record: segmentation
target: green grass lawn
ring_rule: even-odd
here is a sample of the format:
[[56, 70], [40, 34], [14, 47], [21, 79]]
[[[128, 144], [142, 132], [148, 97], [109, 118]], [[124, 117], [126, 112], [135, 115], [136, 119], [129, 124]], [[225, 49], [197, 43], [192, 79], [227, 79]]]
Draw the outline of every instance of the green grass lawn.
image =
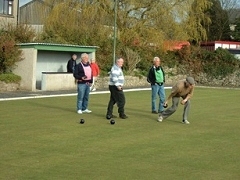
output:
[[[0, 126], [0, 179], [9, 180], [17, 179], [22, 180], [43, 180], [47, 179], [56, 180], [62, 179], [105, 180], [125, 180], [142, 179], [151, 180], [155, 179], [172, 180], [178, 179], [201, 180], [232, 180], [240, 179], [240, 90], [200, 88], [196, 88], [189, 117], [190, 125], [181, 124], [183, 107], [179, 103], [179, 108], [172, 116], [160, 123], [156, 121], [157, 115], [151, 114], [150, 101], [150, 91], [126, 92], [126, 114], [130, 117], [126, 120], [116, 119], [116, 125], [111, 125], [105, 117], [109, 94], [91, 94], [89, 107], [94, 113], [80, 115], [76, 114], [76, 96], [8, 101], [1, 101]], [[78, 124], [81, 118], [85, 118], [85, 124]], [[117, 115], [117, 107], [113, 114]], [[166, 90], [166, 94], [169, 94], [170, 90]]]

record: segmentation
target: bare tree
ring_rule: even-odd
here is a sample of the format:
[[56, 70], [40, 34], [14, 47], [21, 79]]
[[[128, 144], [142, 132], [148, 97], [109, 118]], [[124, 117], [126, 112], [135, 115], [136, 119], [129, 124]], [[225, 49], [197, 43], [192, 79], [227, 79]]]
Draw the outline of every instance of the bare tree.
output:
[[141, 58], [138, 53], [129, 48], [125, 47], [127, 48], [124, 48], [124, 52], [126, 56], [126, 58], [128, 69], [129, 72], [133, 73], [136, 68], [136, 66], [141, 60]]
[[[127, 45], [147, 46], [152, 44], [158, 47], [162, 47], [164, 40], [171, 40], [176, 41], [181, 40], [196, 39], [200, 40], [205, 38], [205, 34], [200, 22], [208, 22], [207, 18], [204, 14], [204, 10], [209, 7], [208, 0], [197, 1], [191, 0], [130, 0], [118, 0], [117, 25], [119, 36], [118, 40]], [[49, 32], [58, 32], [54, 35], [65, 41], [71, 40], [70, 42], [79, 37], [73, 37], [76, 32], [86, 37], [94, 33], [95, 35], [103, 33], [104, 29], [100, 27], [103, 26], [113, 27], [113, 21], [114, 13], [113, 9], [115, 0], [85, 0], [77, 1], [69, 0], [65, 1], [53, 0], [48, 0], [48, 4], [54, 4], [53, 8], [45, 24], [45, 30]], [[85, 44], [88, 38], [81, 38]], [[194, 3], [197, 4], [193, 10], [192, 8]], [[109, 31], [112, 28], [108, 28]]]
[[228, 11], [229, 20], [232, 24], [234, 22], [236, 18], [240, 17], [240, 1], [238, 0], [219, 0], [221, 4], [223, 9]]

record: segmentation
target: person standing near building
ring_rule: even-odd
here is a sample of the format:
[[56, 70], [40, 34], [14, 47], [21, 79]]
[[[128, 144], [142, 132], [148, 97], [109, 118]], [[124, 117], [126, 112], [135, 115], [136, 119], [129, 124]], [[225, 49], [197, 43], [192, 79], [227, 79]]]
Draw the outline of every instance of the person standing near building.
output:
[[74, 76], [76, 80], [77, 84], [77, 93], [78, 91], [77, 99], [77, 112], [78, 114], [87, 113], [91, 113], [92, 111], [88, 109], [88, 104], [89, 98], [90, 88], [92, 81], [92, 72], [91, 67], [89, 61], [89, 57], [87, 53], [83, 53], [82, 55], [81, 53], [81, 61], [76, 67], [74, 72]]
[[125, 104], [125, 96], [123, 91], [124, 79], [124, 73], [123, 75], [122, 67], [124, 62], [123, 58], [118, 58], [116, 61], [115, 65], [112, 66], [110, 73], [109, 89], [110, 91], [110, 99], [108, 105], [106, 117], [108, 119], [115, 117], [113, 114], [113, 110], [114, 104], [117, 104], [118, 108], [119, 117], [123, 119], [129, 118], [128, 117], [125, 113], [125, 108], [124, 110]]
[[[153, 65], [150, 69], [148, 73], [147, 80], [151, 85], [151, 107], [152, 113], [156, 114], [160, 113], [164, 110], [165, 94], [164, 84], [165, 80], [165, 74], [163, 69], [161, 65], [161, 61], [159, 57], [154, 57], [153, 61]], [[158, 107], [156, 106], [157, 96], [158, 95], [159, 97], [159, 103]]]
[[77, 55], [75, 54], [73, 54], [71, 59], [68, 61], [67, 66], [67, 72], [69, 73], [73, 73], [76, 65], [77, 63], [76, 64]]
[[98, 64], [97, 64], [95, 59], [91, 59], [91, 64], [90, 65], [92, 70], [93, 80], [92, 86], [91, 86], [90, 90], [92, 91], [96, 91], [96, 86], [95, 88], [96, 85], [95, 84], [99, 75], [100, 75], [100, 70]]
[[184, 110], [182, 119], [182, 123], [186, 124], [190, 124], [188, 120], [188, 115], [190, 107], [190, 99], [193, 95], [195, 84], [194, 78], [190, 77], [187, 77], [186, 79], [178, 81], [172, 88], [171, 94], [168, 97], [164, 104], [165, 105], [167, 105], [169, 100], [172, 99], [172, 106], [167, 109], [161, 113], [159, 114], [158, 121], [161, 122], [162, 122], [162, 120], [167, 118], [173, 114], [177, 109], [179, 103], [180, 97], [183, 99], [181, 102], [182, 105], [184, 105]]

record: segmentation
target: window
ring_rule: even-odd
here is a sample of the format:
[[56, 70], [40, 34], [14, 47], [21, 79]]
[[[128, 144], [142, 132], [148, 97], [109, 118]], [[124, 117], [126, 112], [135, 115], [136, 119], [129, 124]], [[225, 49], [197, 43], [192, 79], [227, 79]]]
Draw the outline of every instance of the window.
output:
[[13, 0], [0, 0], [0, 14], [9, 15], [13, 15]]

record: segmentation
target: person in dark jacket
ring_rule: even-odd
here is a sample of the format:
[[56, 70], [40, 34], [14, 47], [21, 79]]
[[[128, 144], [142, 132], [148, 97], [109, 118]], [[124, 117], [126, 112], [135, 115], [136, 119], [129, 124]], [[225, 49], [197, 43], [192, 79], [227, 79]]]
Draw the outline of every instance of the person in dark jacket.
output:
[[73, 54], [71, 59], [68, 61], [67, 66], [67, 72], [69, 73], [73, 73], [75, 68], [76, 64], [77, 55], [75, 54]]
[[91, 113], [92, 111], [88, 109], [88, 103], [89, 99], [90, 89], [93, 79], [91, 67], [89, 61], [89, 57], [87, 53], [83, 53], [82, 55], [81, 53], [81, 61], [76, 67], [73, 74], [76, 80], [77, 84], [77, 89], [78, 93], [77, 98], [77, 112], [78, 114], [87, 113]]
[[[160, 113], [164, 110], [165, 94], [164, 84], [165, 82], [165, 74], [163, 69], [161, 66], [161, 61], [159, 57], [154, 57], [153, 61], [153, 65], [150, 69], [147, 77], [147, 81], [151, 84], [151, 91], [152, 89], [151, 98], [151, 103], [152, 113], [156, 113], [154, 114]], [[158, 109], [156, 105], [157, 95], [159, 96], [159, 104]]]

